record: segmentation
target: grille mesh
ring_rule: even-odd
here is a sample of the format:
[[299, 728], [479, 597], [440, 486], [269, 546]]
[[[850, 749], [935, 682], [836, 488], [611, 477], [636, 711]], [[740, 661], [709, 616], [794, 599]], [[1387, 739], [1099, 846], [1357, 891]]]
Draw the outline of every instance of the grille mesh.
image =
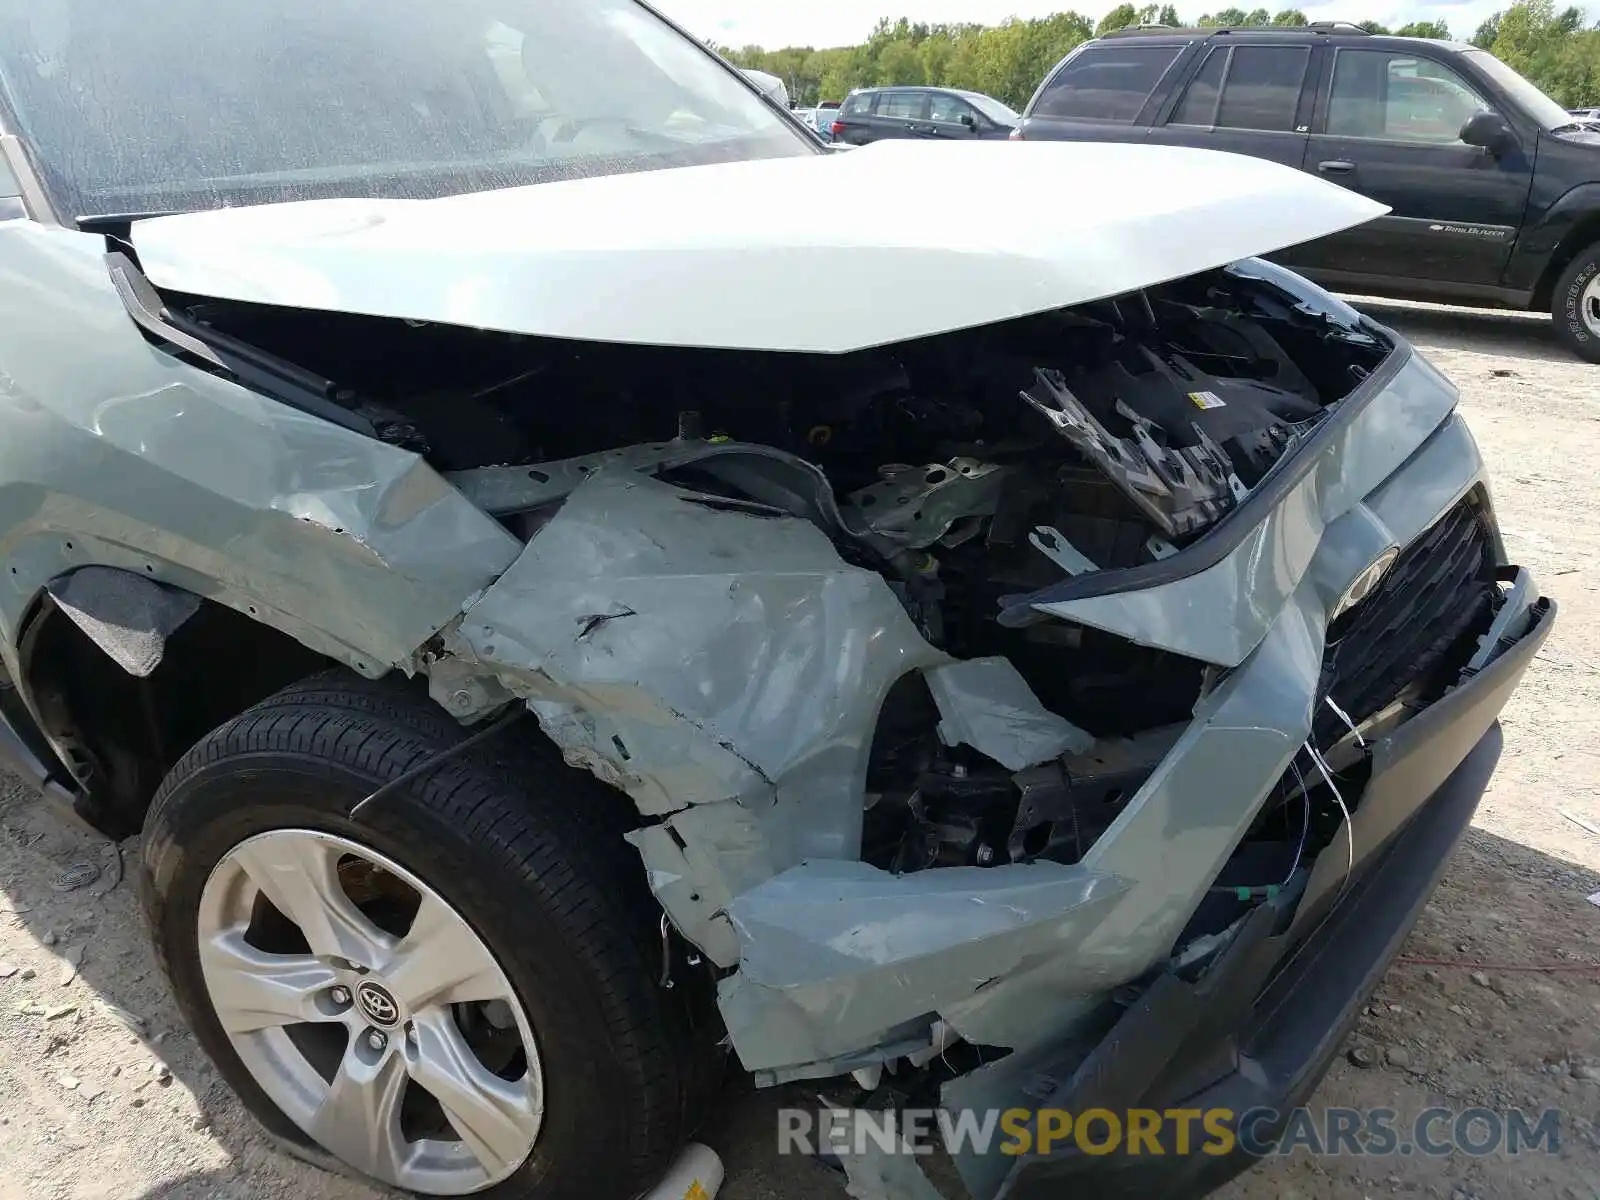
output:
[[[1331, 697], [1356, 723], [1370, 717], [1395, 700], [1425, 693], [1447, 668], [1460, 668], [1459, 654], [1467, 634], [1487, 616], [1496, 595], [1491, 538], [1476, 497], [1468, 497], [1406, 548], [1374, 592], [1335, 621], [1329, 632], [1322, 669], [1320, 697]], [[1318, 744], [1326, 745], [1346, 731], [1341, 718], [1319, 702], [1313, 731]]]

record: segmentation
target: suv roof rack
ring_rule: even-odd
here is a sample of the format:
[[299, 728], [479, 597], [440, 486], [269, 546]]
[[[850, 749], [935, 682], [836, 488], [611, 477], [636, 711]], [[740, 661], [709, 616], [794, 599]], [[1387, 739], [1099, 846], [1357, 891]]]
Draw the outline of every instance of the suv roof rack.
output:
[[1155, 24], [1143, 24], [1111, 31], [1101, 37], [1109, 39], [1169, 34], [1181, 34], [1195, 36], [1223, 36], [1238, 33], [1266, 33], [1286, 35], [1325, 34], [1337, 33], [1370, 36], [1370, 31], [1354, 23], [1329, 21], [1325, 22], [1313, 22], [1303, 26], [1254, 25], [1222, 26], [1171, 26]]

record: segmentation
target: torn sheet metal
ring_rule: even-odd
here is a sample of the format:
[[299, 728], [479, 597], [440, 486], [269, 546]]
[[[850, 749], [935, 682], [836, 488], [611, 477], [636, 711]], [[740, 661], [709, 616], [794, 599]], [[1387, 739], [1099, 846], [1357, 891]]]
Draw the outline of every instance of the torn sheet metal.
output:
[[[909, 1139], [902, 1134], [897, 1147], [891, 1150], [873, 1138], [848, 1136], [828, 1142], [821, 1147], [839, 1162], [846, 1175], [845, 1193], [855, 1200], [943, 1200], [941, 1193], [930, 1181], [920, 1165], [923, 1156], [918, 1155]], [[819, 1098], [827, 1110], [847, 1113], [840, 1106], [824, 1098]], [[875, 1121], [890, 1121], [892, 1113], [872, 1114]], [[851, 1132], [852, 1126], [848, 1120], [841, 1120], [840, 1129]], [[883, 1127], [887, 1133], [891, 1127], [886, 1123]]]
[[[627, 792], [646, 816], [678, 815], [668, 824], [704, 855], [691, 865], [702, 896], [735, 895], [803, 859], [859, 857], [867, 757], [881, 702], [906, 672], [950, 661], [921, 637], [894, 593], [878, 574], [845, 564], [825, 534], [809, 521], [709, 508], [678, 488], [634, 472], [605, 470], [589, 476], [531, 541], [522, 555], [467, 613], [446, 647], [527, 700], [567, 759]], [[727, 956], [705, 932], [705, 912], [685, 908], [686, 889], [672, 886], [662, 900], [688, 936], [698, 927], [715, 962]], [[657, 835], [641, 848], [658, 880], [666, 881], [685, 866]]]
[[987, 982], [1013, 973], [1089, 932], [1128, 886], [1117, 876], [1051, 863], [985, 868], [948, 868], [897, 876], [860, 862], [814, 861], [802, 864], [735, 898], [728, 911], [741, 943], [741, 970], [719, 984], [719, 1000], [736, 1050], [747, 1069], [771, 1068], [832, 1059], [882, 1040], [884, 1033], [916, 1018], [925, 1018], [928, 1031], [945, 1009], [967, 1000]]
[[941, 717], [938, 733], [946, 745], [966, 744], [1012, 771], [1020, 771], [1071, 753], [1082, 753], [1094, 745], [1092, 735], [1044, 708], [1016, 667], [1005, 658], [993, 657], [951, 663], [924, 673]]
[[[599, 472], [656, 474], [695, 465], [704, 473], [736, 484], [757, 500], [792, 515], [810, 518], [830, 532], [848, 532], [825, 474], [814, 464], [772, 446], [721, 439], [714, 441], [686, 437], [670, 441], [621, 447], [567, 459], [524, 465], [474, 468], [449, 473], [446, 477], [468, 500], [494, 515], [503, 516], [536, 508], [568, 496], [587, 479]], [[737, 502], [719, 496], [723, 502], [734, 506]]]
[[1078, 549], [1058, 530], [1050, 526], [1037, 526], [1028, 536], [1029, 543], [1071, 576], [1100, 570], [1098, 566]]
[[106, 269], [104, 237], [22, 221], [0, 222], [0, 271], [10, 283], [0, 294], [0, 408], [9, 436], [0, 441], [0, 475], [10, 487], [0, 502], [8, 575], [0, 596], [0, 636], [11, 642], [43, 588], [85, 563], [119, 567], [228, 605], [368, 674], [411, 668], [417, 647], [459, 615], [463, 602], [490, 583], [521, 551], [521, 542], [452, 488], [418, 455], [344, 428], [186, 363], [151, 345], [131, 319]]
[[105, 567], [87, 566], [51, 583], [48, 589], [58, 608], [116, 663], [134, 677], [148, 677], [162, 661], [166, 640], [199, 610], [200, 599], [190, 593], [173, 589], [131, 572]]
[[[859, 862], [865, 766], [878, 710], [891, 685], [910, 670], [926, 674], [952, 735], [1022, 763], [1057, 748], [1034, 725], [1042, 713], [1031, 693], [1011, 695], [1012, 671], [1000, 660], [957, 665], [923, 641], [880, 576], [845, 564], [813, 521], [722, 510], [649, 475], [601, 470], [583, 481], [446, 641], [453, 661], [472, 664], [530, 703], [567, 757], [622, 787], [655, 822], [634, 838], [669, 916], [718, 966], [739, 968], [719, 983], [720, 1008], [743, 1064], [765, 1082], [852, 1070], [927, 1045], [941, 1019], [968, 1043], [1019, 1048], [1070, 1032], [1094, 999], [1164, 958], [1310, 727], [1330, 605], [1370, 537], [1369, 522], [1324, 520], [1298, 503], [1351, 486], [1357, 466], [1346, 462], [1271, 517], [1319, 533], [1303, 546], [1322, 562], [1258, 561], [1236, 584], [1262, 603], [1208, 605], [1205, 611], [1238, 615], [1267, 629], [1254, 653], [1201, 700], [1192, 723], [1081, 863], [937, 869], [895, 877]], [[1399, 536], [1436, 515], [1393, 495], [1382, 521]], [[1477, 464], [1457, 443], [1445, 456], [1468, 487]], [[1444, 392], [1429, 390], [1425, 404], [1398, 407], [1399, 422], [1419, 421]], [[1279, 580], [1301, 578], [1280, 607], [1263, 608]], [[991, 712], [1007, 697], [1027, 736]], [[1106, 598], [1142, 615], [1134, 596]]]
[[889, 559], [907, 549], [924, 547], [944, 537], [963, 519], [993, 514], [1009, 472], [1006, 468], [965, 458], [926, 467], [907, 468], [838, 504], [827, 476], [814, 463], [771, 446], [734, 441], [681, 438], [668, 442], [648, 443], [529, 466], [497, 466], [452, 472], [446, 477], [468, 500], [499, 517], [533, 510], [565, 498], [589, 478], [601, 472], [658, 475], [690, 467], [751, 499], [705, 495], [681, 488], [682, 496], [713, 508], [747, 511], [756, 516], [782, 514], [803, 518], [829, 534], [859, 541]]
[[1173, 748], [1080, 863], [942, 869], [894, 877], [859, 863], [806, 863], [735, 899], [728, 912], [741, 940], [742, 969], [719, 985], [720, 1004], [735, 1046], [747, 1066], [776, 1068], [829, 1060], [873, 1042], [881, 1030], [921, 1014], [943, 1018], [968, 1043], [1018, 1048], [1061, 1036], [1083, 1017], [1082, 1004], [1134, 978], [1167, 953], [1309, 729], [1324, 640], [1324, 598], [1309, 580], [1296, 603], [1285, 610], [1257, 654], [1206, 697]]
[[642, 827], [626, 835], [642, 856], [652, 891], [672, 917], [677, 929], [717, 966], [731, 969], [739, 964], [739, 941], [726, 912], [737, 888], [770, 877], [773, 871], [765, 837], [755, 816], [733, 802], [687, 809], [666, 821]]
[[1000, 465], [958, 456], [947, 463], [885, 468], [881, 480], [849, 495], [844, 509], [852, 525], [907, 548], [922, 549], [945, 537], [956, 523], [969, 518], [994, 515], [1010, 470]]
[[674, 461], [684, 451], [681, 443], [661, 442], [622, 447], [568, 459], [543, 462], [533, 465], [505, 465], [466, 469], [446, 473], [445, 478], [476, 506], [495, 516], [503, 516], [539, 507], [565, 497], [599, 470], [628, 470], [650, 472]]

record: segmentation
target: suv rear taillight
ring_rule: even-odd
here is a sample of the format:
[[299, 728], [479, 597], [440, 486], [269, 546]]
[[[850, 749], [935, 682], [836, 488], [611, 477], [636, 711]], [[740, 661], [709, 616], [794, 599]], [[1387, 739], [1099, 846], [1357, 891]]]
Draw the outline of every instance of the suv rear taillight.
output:
[[1021, 141], [1026, 140], [1022, 129], [1019, 127], [1013, 129], [1009, 135], [1007, 140], [1014, 141]]
[[835, 136], [841, 135], [845, 130], [846, 127], [844, 122], [839, 120], [834, 120], [830, 127], [830, 133]]

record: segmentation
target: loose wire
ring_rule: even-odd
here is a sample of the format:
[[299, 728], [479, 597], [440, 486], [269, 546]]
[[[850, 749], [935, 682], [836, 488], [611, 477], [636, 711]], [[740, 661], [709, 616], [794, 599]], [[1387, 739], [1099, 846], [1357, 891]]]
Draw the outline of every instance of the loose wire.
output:
[[388, 781], [357, 803], [350, 811], [351, 820], [359, 819], [368, 807], [419, 778], [435, 770], [495, 736], [526, 715], [527, 709], [519, 705], [492, 724], [454, 745], [426, 759], [421, 763]]

